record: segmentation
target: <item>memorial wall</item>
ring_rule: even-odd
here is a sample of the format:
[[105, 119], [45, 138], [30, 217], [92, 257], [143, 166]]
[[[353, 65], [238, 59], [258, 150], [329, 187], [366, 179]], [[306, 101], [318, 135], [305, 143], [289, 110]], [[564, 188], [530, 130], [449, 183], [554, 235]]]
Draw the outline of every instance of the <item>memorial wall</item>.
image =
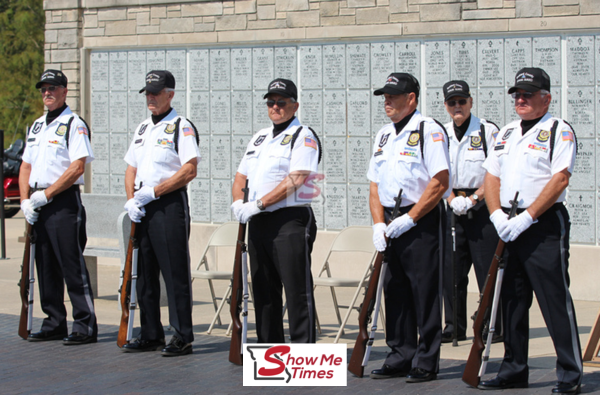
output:
[[204, 223], [222, 223], [233, 219], [230, 210], [232, 180], [250, 137], [258, 130], [270, 125], [263, 97], [269, 81], [276, 77], [293, 79], [298, 85], [300, 107], [298, 115], [302, 122], [312, 127], [321, 138], [324, 154], [319, 171], [325, 178], [313, 181], [322, 194], [312, 203], [320, 229], [338, 230], [350, 225], [371, 225], [368, 203], [369, 184], [366, 176], [373, 139], [379, 129], [389, 121], [383, 110], [382, 98], [373, 96], [373, 90], [382, 86], [391, 71], [413, 73], [421, 83], [419, 110], [443, 123], [450, 121], [443, 104], [442, 84], [451, 79], [464, 79], [470, 84], [474, 101], [473, 114], [502, 126], [515, 118], [512, 99], [505, 92], [513, 84], [516, 71], [525, 66], [543, 67], [552, 78], [552, 114], [566, 119], [572, 124], [578, 138], [577, 160], [568, 195], [568, 205], [573, 225], [571, 243], [592, 244], [600, 243], [600, 160], [596, 159], [596, 148], [600, 143], [596, 130], [600, 123], [600, 35], [563, 35], [541, 36], [528, 35], [523, 37], [471, 39], [328, 43], [304, 45], [259, 46], [187, 47], [141, 50], [93, 50], [89, 51], [92, 143], [96, 158], [92, 166], [92, 193], [124, 195], [125, 154], [137, 125], [148, 116], [144, 96], [137, 92], [143, 87], [146, 72], [153, 69], [169, 69], [177, 79], [173, 106], [180, 114], [190, 119], [198, 129], [202, 159], [198, 168], [198, 176], [189, 187], [192, 221]]

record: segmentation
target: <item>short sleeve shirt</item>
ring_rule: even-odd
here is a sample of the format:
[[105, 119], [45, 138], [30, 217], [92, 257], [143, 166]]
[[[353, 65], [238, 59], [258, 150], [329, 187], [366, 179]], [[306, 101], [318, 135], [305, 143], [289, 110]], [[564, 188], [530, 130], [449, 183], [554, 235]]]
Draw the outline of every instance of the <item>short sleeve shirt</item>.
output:
[[[274, 136], [273, 127], [263, 129], [254, 135], [248, 144], [247, 148], [239, 166], [237, 172], [247, 177], [249, 190], [249, 201], [254, 201], [261, 198], [273, 190], [291, 173], [295, 171], [307, 171], [311, 173], [303, 185], [288, 197], [266, 208], [266, 211], [274, 211], [283, 207], [309, 205], [314, 197], [318, 196], [320, 189], [313, 184], [317, 177], [319, 152], [320, 148], [316, 137], [309, 127], [301, 124], [296, 117], [285, 130]], [[293, 135], [299, 130], [299, 133], [292, 148]]]
[[[380, 202], [385, 207], [393, 207], [395, 203], [394, 198], [398, 196], [399, 190], [403, 189], [401, 206], [406, 206], [417, 203], [431, 180], [435, 175], [444, 170], [450, 170], [447, 136], [443, 128], [431, 118], [423, 117], [417, 110], [404, 129], [397, 135], [393, 122], [383, 127], [377, 134], [367, 176], [369, 180], [377, 184]], [[419, 128], [420, 122], [424, 120], [423, 141], [420, 141]], [[424, 159], [421, 152], [421, 143], [423, 146]]]
[[[124, 158], [127, 164], [137, 169], [135, 183], [136, 187], [140, 187], [140, 181], [145, 186], [154, 187], [165, 181], [175, 174], [184, 164], [195, 158], [199, 161], [201, 157], [195, 134], [195, 130], [191, 123], [184, 118], [177, 115], [173, 108], [168, 115], [155, 125], [150, 117], [143, 122], [136, 128], [132, 142]], [[175, 144], [175, 133], [178, 133], [177, 148]], [[179, 129], [176, 128], [176, 124], [179, 119]]]
[[[86, 158], [86, 163], [92, 162], [94, 158], [89, 137], [89, 131], [84, 121], [71, 111], [68, 106], [61, 114], [48, 125], [46, 123], [46, 115], [42, 116], [35, 121], [29, 131], [23, 157], [23, 161], [30, 164], [32, 168], [29, 180], [29, 187], [47, 188], [56, 182], [73, 162], [82, 158]], [[75, 184], [84, 185], [83, 175], [76, 180]]]
[[[515, 193], [519, 191], [519, 208], [527, 208], [535, 201], [554, 174], [566, 169], [572, 174], [576, 155], [576, 139], [573, 130], [566, 122], [547, 113], [541, 120], [523, 136], [520, 120], [512, 122], [501, 129], [497, 136], [494, 146], [484, 164], [484, 168], [492, 175], [500, 178], [500, 197], [501, 205], [507, 208], [511, 206], [510, 200], [514, 199]], [[552, 160], [550, 160], [550, 138], [552, 126], [558, 121], [555, 137], [555, 142]], [[557, 202], [564, 202], [566, 197], [566, 190], [558, 197]]]

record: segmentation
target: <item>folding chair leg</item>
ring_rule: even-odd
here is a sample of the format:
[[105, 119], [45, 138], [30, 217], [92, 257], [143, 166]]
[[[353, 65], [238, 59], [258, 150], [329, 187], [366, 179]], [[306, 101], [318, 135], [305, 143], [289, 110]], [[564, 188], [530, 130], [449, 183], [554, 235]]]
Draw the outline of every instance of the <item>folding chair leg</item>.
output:
[[338, 343], [340, 337], [344, 334], [343, 330], [347, 322], [357, 300], [363, 287], [359, 286], [356, 290], [355, 292], [352, 300], [348, 307], [348, 309], [343, 321], [343, 322], [340, 323], [340, 328], [334, 341], [334, 343]]
[[226, 302], [228, 297], [230, 296], [232, 288], [230, 284], [226, 292], [221, 301], [210, 325], [206, 333], [210, 335], [213, 329], [216, 322], [219, 321], [218, 325], [221, 325], [220, 314]]
[[342, 322], [340, 313], [339, 308], [339, 304], [338, 304], [336, 295], [334, 287], [330, 287], [331, 292], [333, 301], [334, 307], [336, 314], [336, 316], [338, 321], [338, 325], [341, 325]]
[[382, 327], [384, 331], [384, 336], [387, 337], [387, 334], [385, 322], [385, 317], [384, 310], [385, 312], [384, 303], [384, 298], [382, 298], [382, 302], [380, 306], [381, 328]]
[[[208, 279], [208, 282], [212, 300], [215, 311], [216, 312], [219, 310], [213, 284], [211, 279]], [[218, 325], [221, 325], [221, 322], [220, 317], [217, 313], [217, 317]]]
[[316, 305], [315, 308], [315, 319], [316, 325], [319, 335], [323, 334], [322, 333], [321, 327], [316, 308]]

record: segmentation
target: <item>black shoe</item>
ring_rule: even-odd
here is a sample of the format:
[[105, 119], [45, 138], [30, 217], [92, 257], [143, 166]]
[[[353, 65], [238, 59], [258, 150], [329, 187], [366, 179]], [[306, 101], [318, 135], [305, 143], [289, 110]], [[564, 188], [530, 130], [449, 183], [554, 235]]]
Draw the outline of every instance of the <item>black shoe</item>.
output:
[[552, 393], [557, 394], [577, 394], [581, 392], [581, 388], [580, 384], [572, 385], [574, 384], [562, 382], [558, 382], [552, 390]]
[[420, 368], [413, 368], [406, 377], [407, 377], [406, 383], [417, 383], [429, 381], [437, 379], [437, 374], [434, 372], [430, 372]]
[[404, 377], [409, 373], [401, 368], [394, 368], [386, 364], [384, 364], [380, 369], [376, 369], [371, 372], [370, 378], [375, 379], [385, 379], [399, 377]]
[[[443, 332], [442, 334], [442, 338], [441, 342], [444, 343], [452, 343], [453, 341], [453, 333], [451, 332]], [[461, 335], [457, 336], [457, 341], [462, 341], [466, 340], [466, 335]]]
[[135, 339], [129, 343], [123, 345], [122, 350], [124, 352], [137, 352], [158, 351], [164, 348], [165, 344], [164, 339], [158, 340], [153, 340]]
[[186, 343], [181, 339], [177, 336], [173, 336], [167, 346], [161, 352], [163, 356], [179, 356], [193, 353], [193, 348], [191, 343]]
[[64, 338], [63, 340], [63, 344], [66, 345], [79, 345], [92, 343], [96, 343], [97, 341], [97, 337], [95, 336], [90, 336], [76, 332], [72, 332], [69, 336]]
[[508, 381], [496, 376], [495, 378], [485, 381], [480, 382], [477, 388], [483, 390], [500, 390], [514, 388], [528, 388], [528, 382], [512, 382]]
[[64, 332], [46, 331], [41, 330], [41, 331], [29, 334], [27, 340], [31, 342], [42, 341], [62, 340], [68, 334]]

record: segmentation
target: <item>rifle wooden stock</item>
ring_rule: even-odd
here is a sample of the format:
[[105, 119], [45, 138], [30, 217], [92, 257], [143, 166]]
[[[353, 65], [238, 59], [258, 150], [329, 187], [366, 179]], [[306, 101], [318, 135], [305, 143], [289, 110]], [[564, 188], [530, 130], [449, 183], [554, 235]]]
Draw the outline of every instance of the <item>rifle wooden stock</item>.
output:
[[128, 246], [125, 264], [123, 270], [122, 277], [123, 279], [120, 291], [120, 303], [122, 312], [117, 341], [117, 345], [122, 348], [127, 342], [127, 336], [129, 316], [129, 306], [131, 293], [136, 291], [131, 289], [132, 275], [132, 264], [134, 244], [136, 243], [136, 222], [131, 222], [131, 231]]
[[233, 271], [231, 300], [230, 307], [230, 311], [232, 319], [232, 333], [229, 354], [229, 361], [238, 365], [243, 365], [243, 360], [241, 352], [242, 345], [241, 340], [243, 327], [240, 319], [240, 315], [242, 308], [243, 294], [242, 253], [245, 246], [245, 242], [246, 224], [240, 224], [239, 227]]
[[21, 268], [21, 278], [19, 282], [21, 303], [21, 311], [18, 331], [18, 335], [22, 338], [26, 340], [30, 332], [27, 327], [28, 314], [29, 308], [29, 293], [30, 261], [31, 240], [32, 236], [33, 228], [31, 224], [27, 223], [26, 231], [25, 250], [24, 248], [23, 262]]
[[485, 282], [483, 290], [480, 296], [480, 300], [473, 327], [474, 331], [474, 338], [473, 343], [465, 368], [462, 378], [463, 382], [477, 388], [480, 381], [479, 372], [482, 361], [482, 354], [485, 348], [485, 344], [483, 338], [483, 332], [486, 322], [489, 318], [491, 310], [495, 285], [498, 272], [499, 263], [503, 253], [505, 245], [505, 241], [499, 240], [499, 242]]
[[359, 331], [349, 363], [348, 370], [358, 377], [363, 377], [364, 373], [364, 368], [362, 364], [369, 339], [368, 325], [371, 318], [376, 300], [378, 286], [384, 255], [382, 252], [378, 252], [376, 259], [374, 263], [367, 290], [359, 315]]

